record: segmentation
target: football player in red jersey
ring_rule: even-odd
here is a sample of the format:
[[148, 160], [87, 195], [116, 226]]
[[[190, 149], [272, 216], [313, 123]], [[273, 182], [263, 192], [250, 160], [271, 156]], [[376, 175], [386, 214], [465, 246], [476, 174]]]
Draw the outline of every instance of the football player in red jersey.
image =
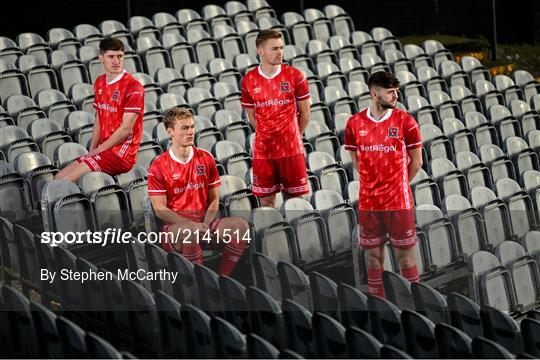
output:
[[245, 220], [236, 217], [216, 218], [219, 207], [219, 188], [221, 182], [214, 158], [207, 151], [194, 146], [195, 132], [194, 118], [191, 112], [185, 109], [173, 108], [166, 112], [164, 119], [165, 126], [172, 139], [172, 145], [169, 150], [157, 157], [151, 164], [148, 175], [148, 192], [155, 215], [166, 224], [162, 230], [162, 245], [166, 251], [179, 251], [192, 263], [203, 263], [203, 247], [220, 245], [224, 248], [219, 274], [228, 276], [236, 265], [249, 241], [249, 226]]
[[144, 110], [144, 88], [134, 77], [123, 69], [124, 53], [124, 46], [121, 40], [108, 38], [100, 42], [100, 52], [99, 59], [103, 66], [105, 73], [97, 78], [94, 85], [94, 107], [96, 111], [96, 116], [94, 121], [92, 138], [88, 154], [79, 158], [59, 172], [54, 178], [76, 182], [84, 174], [91, 171], [100, 171], [113, 175], [127, 172], [134, 166], [142, 135], [142, 121]]
[[302, 134], [308, 123], [310, 116], [310, 98], [308, 84], [302, 72], [286, 64], [282, 64], [283, 56], [283, 43], [282, 34], [275, 30], [261, 30], [256, 39], [257, 53], [260, 58], [260, 65], [245, 75], [242, 81], [242, 106], [246, 109], [250, 122], [256, 130], [253, 148], [253, 193], [259, 197], [262, 206], [274, 206], [277, 192], [283, 191], [284, 197], [294, 197], [303, 195], [309, 192], [306, 169]]
[[371, 105], [350, 118], [345, 129], [345, 148], [350, 151], [354, 167], [359, 173], [359, 235], [360, 245], [366, 250], [368, 262], [368, 283], [370, 293], [384, 297], [382, 281], [384, 258], [384, 244], [388, 238], [393, 247], [401, 268], [402, 275], [411, 282], [419, 281], [419, 274], [414, 257], [414, 248], [416, 244], [416, 235], [414, 219], [414, 203], [409, 183], [414, 177], [422, 166], [422, 142], [418, 123], [410, 114], [396, 108], [398, 96], [399, 83], [393, 74], [382, 71], [372, 74], [368, 82], [371, 95]]

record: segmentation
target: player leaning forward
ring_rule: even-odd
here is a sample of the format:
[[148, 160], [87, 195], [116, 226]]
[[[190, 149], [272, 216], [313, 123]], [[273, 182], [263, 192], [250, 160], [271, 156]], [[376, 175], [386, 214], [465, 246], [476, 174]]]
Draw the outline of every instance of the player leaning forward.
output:
[[359, 235], [360, 245], [366, 250], [368, 261], [368, 282], [370, 294], [384, 296], [382, 277], [384, 257], [384, 245], [387, 235], [400, 265], [402, 275], [411, 282], [418, 281], [419, 275], [413, 254], [416, 241], [413, 198], [409, 182], [422, 166], [421, 140], [419, 126], [412, 116], [396, 107], [398, 95], [399, 82], [392, 74], [383, 71], [372, 74], [368, 82], [371, 96], [371, 105], [350, 118], [345, 131], [345, 148], [350, 151], [354, 167], [358, 170], [360, 175], [359, 204]]
[[253, 147], [253, 193], [260, 198], [261, 206], [274, 206], [276, 194], [282, 190], [285, 198], [300, 196], [309, 193], [303, 144], [301, 135], [308, 123], [310, 115], [310, 99], [308, 83], [303, 74], [293, 67], [282, 63], [283, 57], [283, 43], [282, 34], [275, 30], [261, 30], [256, 39], [257, 53], [260, 59], [260, 65], [245, 75], [242, 81], [242, 107], [246, 109], [250, 122], [256, 129]]
[[195, 128], [193, 114], [186, 109], [172, 108], [164, 115], [164, 124], [172, 140], [172, 147], [153, 161], [148, 172], [148, 192], [154, 212], [165, 224], [161, 233], [168, 235], [162, 237], [162, 245], [166, 251], [180, 251], [190, 262], [202, 264], [203, 260], [202, 246], [218, 246], [223, 247], [222, 259], [218, 274], [228, 276], [236, 265], [249, 239], [249, 227], [246, 221], [237, 217], [216, 218], [219, 207], [219, 188], [221, 182], [214, 158], [210, 153], [194, 146]]

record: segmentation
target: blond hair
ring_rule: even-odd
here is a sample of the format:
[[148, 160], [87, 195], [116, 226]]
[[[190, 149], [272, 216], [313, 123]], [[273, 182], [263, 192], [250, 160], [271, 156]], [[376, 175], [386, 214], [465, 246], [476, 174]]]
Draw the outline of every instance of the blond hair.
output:
[[174, 129], [174, 127], [176, 120], [180, 120], [188, 118], [193, 118], [193, 116], [192, 112], [187, 109], [183, 108], [174, 107], [166, 111], [163, 122], [166, 128]]

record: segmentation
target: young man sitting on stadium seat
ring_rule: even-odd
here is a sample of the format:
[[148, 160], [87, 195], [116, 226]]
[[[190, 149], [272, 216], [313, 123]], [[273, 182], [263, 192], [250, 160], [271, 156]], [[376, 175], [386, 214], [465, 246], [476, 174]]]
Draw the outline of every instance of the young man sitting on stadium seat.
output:
[[130, 171], [135, 163], [142, 135], [142, 121], [144, 110], [144, 88], [134, 77], [123, 69], [124, 47], [122, 41], [112, 38], [108, 38], [100, 41], [100, 52], [99, 59], [103, 66], [105, 73], [97, 78], [94, 85], [95, 96], [93, 105], [96, 110], [96, 116], [94, 121], [92, 138], [88, 154], [79, 158], [59, 172], [54, 178], [68, 181], [77, 182], [82, 175], [91, 171], [99, 171], [114, 175]]
[[221, 182], [215, 160], [210, 153], [194, 146], [195, 128], [193, 114], [186, 109], [172, 108], [165, 113], [164, 120], [165, 126], [172, 139], [172, 145], [170, 149], [155, 159], [150, 167], [148, 175], [148, 192], [155, 214], [166, 224], [163, 228], [162, 244], [165, 250], [181, 252], [190, 262], [202, 264], [203, 260], [203, 253], [201, 245], [219, 245], [224, 246], [219, 274], [228, 276], [236, 265], [249, 239], [249, 226], [245, 220], [236, 217], [216, 218], [219, 207], [219, 188]]

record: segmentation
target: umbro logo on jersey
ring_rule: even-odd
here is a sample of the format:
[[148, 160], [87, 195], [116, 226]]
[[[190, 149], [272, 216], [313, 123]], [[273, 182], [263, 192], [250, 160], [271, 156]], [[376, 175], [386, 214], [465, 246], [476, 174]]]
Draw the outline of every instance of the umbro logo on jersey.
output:
[[413, 236], [414, 232], [413, 230], [409, 229], [408, 231], [407, 229], [406, 235], [409, 236]]
[[196, 175], [199, 176], [205, 175], [205, 166], [203, 165], [196, 165]]
[[388, 133], [387, 137], [390, 138], [398, 138], [398, 128], [394, 127], [390, 127], [389, 129], [388, 127]]
[[173, 174], [172, 177], [173, 180], [178, 180], [180, 178], [180, 174]]
[[118, 101], [120, 96], [120, 92], [117, 90], [115, 90], [112, 95], [112, 96], [111, 100], [114, 101]]
[[256, 94], [260, 93], [262, 90], [260, 87], [257, 87], [253, 89], [253, 93]]
[[288, 92], [292, 91], [290, 89], [290, 84], [291, 83], [283, 81], [285, 82], [281, 82], [280, 87], [280, 92]]
[[362, 137], [367, 136], [367, 132], [368, 134], [367, 130], [361, 130], [358, 132], [358, 136]]

